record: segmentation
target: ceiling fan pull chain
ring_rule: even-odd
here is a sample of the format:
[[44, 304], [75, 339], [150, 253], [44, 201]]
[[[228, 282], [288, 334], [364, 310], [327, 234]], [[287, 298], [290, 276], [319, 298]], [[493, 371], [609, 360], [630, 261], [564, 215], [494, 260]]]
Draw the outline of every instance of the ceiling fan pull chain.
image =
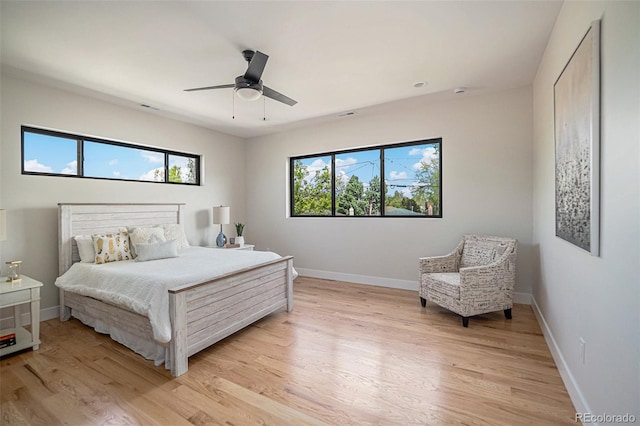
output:
[[263, 121], [266, 121], [266, 97], [263, 97]]
[[232, 93], [232, 119], [235, 119], [235, 89]]

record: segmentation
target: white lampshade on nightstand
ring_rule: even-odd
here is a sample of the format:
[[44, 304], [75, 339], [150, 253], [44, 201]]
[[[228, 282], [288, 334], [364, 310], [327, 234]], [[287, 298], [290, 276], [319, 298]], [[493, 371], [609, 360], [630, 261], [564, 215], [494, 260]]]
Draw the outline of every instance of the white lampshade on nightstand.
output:
[[213, 208], [213, 224], [220, 224], [220, 232], [217, 237], [216, 242], [217, 247], [223, 247], [227, 240], [225, 236], [222, 231], [222, 225], [230, 223], [230, 206], [217, 206]]

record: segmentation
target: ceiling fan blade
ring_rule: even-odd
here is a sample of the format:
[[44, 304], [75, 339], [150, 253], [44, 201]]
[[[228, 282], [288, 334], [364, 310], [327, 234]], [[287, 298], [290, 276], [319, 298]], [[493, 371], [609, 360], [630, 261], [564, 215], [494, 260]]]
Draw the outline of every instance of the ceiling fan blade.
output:
[[263, 72], [267, 62], [269, 56], [261, 52], [256, 51], [253, 56], [250, 62], [247, 70], [244, 75], [244, 78], [252, 81], [258, 83], [260, 80]]
[[198, 88], [186, 89], [183, 91], [189, 92], [193, 91], [208, 90], [215, 89], [234, 88], [236, 84], [227, 84], [225, 85], [211, 86]]
[[266, 86], [263, 86], [263, 96], [267, 97], [286, 104], [290, 106], [293, 106], [298, 102], [270, 88]]

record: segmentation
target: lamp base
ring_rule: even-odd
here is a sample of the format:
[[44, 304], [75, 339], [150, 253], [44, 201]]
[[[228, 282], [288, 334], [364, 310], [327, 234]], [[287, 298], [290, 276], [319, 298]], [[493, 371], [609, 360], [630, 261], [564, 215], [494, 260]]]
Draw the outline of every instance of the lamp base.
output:
[[225, 235], [224, 235], [222, 231], [221, 230], [216, 239], [216, 243], [217, 247], [224, 247], [225, 243], [226, 245], [227, 239]]

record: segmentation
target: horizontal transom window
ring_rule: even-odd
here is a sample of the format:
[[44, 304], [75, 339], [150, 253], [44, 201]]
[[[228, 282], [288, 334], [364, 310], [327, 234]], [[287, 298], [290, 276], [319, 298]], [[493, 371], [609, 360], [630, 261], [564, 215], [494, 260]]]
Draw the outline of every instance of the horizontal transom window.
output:
[[22, 131], [22, 174], [31, 174], [53, 176], [67, 176], [102, 179], [137, 181], [196, 185], [200, 185], [200, 156], [156, 148], [145, 147], [132, 144], [23, 126]]
[[442, 173], [441, 138], [351, 150], [330, 152], [290, 158], [290, 216], [295, 217], [335, 217], [342, 216], [367, 217], [442, 217]]

